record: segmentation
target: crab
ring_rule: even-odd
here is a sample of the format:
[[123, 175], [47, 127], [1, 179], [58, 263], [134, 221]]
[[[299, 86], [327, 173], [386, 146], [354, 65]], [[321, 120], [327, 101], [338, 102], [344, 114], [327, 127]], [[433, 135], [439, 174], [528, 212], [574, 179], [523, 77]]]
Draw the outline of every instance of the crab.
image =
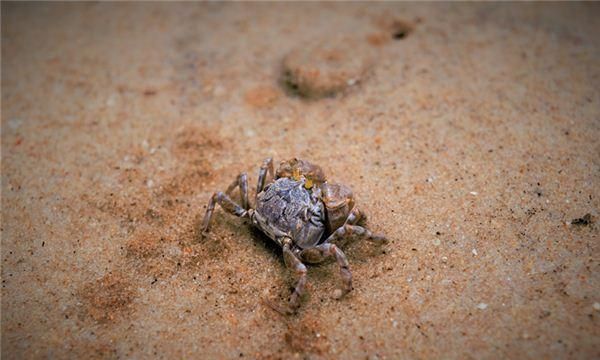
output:
[[[226, 212], [239, 217], [249, 219], [253, 225], [282, 248], [284, 260], [287, 267], [295, 272], [298, 278], [286, 308], [281, 308], [268, 303], [277, 310], [289, 314], [295, 313], [300, 306], [300, 300], [305, 291], [307, 273], [307, 269], [304, 263], [317, 264], [333, 258], [338, 264], [343, 287], [334, 291], [334, 298], [341, 298], [352, 290], [352, 276], [346, 256], [338, 245], [343, 242], [360, 237], [380, 245], [389, 242], [384, 235], [375, 234], [357, 223], [365, 216], [355, 205], [352, 191], [346, 185], [328, 182], [321, 167], [304, 160], [294, 158], [287, 161], [283, 161], [274, 172], [273, 158], [266, 158], [263, 163], [259, 172], [255, 198], [255, 208], [251, 208], [248, 196], [248, 178], [246, 173], [240, 173], [225, 192], [218, 191], [213, 194], [208, 203], [201, 230], [203, 237], [207, 235], [216, 204], [220, 205]], [[239, 187], [240, 202], [238, 203], [231, 198], [233, 191]], [[270, 181], [266, 182], [269, 174]]]

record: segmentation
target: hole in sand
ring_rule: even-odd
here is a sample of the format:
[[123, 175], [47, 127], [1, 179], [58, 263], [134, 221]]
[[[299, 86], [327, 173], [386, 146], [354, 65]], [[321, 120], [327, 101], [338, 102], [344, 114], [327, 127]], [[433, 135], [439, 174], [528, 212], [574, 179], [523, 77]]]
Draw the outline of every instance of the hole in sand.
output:
[[393, 40], [400, 40], [405, 38], [413, 31], [414, 27], [413, 25], [407, 22], [400, 20], [395, 20], [391, 23], [390, 28]]

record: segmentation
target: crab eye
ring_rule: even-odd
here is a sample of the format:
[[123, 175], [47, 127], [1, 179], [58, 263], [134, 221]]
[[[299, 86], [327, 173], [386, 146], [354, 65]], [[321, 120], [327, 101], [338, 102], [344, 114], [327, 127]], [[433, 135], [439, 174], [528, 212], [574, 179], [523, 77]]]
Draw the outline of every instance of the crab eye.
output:
[[306, 189], [310, 189], [312, 188], [314, 184], [313, 185], [313, 180], [311, 179], [306, 179], [304, 186]]

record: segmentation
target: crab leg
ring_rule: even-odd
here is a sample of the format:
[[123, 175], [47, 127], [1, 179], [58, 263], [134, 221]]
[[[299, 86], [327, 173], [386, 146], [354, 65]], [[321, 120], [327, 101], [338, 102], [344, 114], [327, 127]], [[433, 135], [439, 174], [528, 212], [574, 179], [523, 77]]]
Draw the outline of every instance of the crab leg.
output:
[[357, 207], [354, 207], [349, 214], [345, 222], [345, 224], [355, 225], [356, 224], [364, 217], [365, 217], [364, 213], [360, 211]]
[[230, 196], [234, 189], [239, 186], [240, 190], [241, 200], [241, 204], [243, 208], [247, 210], [249, 209], [248, 194], [248, 181], [247, 174], [244, 172], [240, 173], [227, 189], [225, 193]]
[[363, 237], [367, 240], [376, 243], [380, 244], [384, 244], [388, 242], [388, 239], [383, 235], [378, 234], [374, 234], [369, 230], [361, 226], [355, 225], [345, 224], [334, 231], [325, 241], [326, 244], [330, 242], [334, 243], [338, 242], [343, 239], [347, 238], [354, 234]]
[[224, 193], [219, 191], [213, 194], [208, 204], [206, 213], [203, 220], [202, 231], [203, 234], [209, 231], [209, 227], [210, 221], [212, 217], [216, 202], [227, 212], [234, 215], [239, 217], [243, 217], [247, 215], [248, 211], [243, 208], [232, 200], [229, 196]]
[[274, 171], [273, 160], [272, 158], [268, 158], [263, 161], [263, 163], [259, 171], [257, 186], [256, 196], [264, 189], [267, 172], [271, 175], [271, 178], [274, 178]]
[[335, 298], [339, 298], [352, 290], [352, 275], [349, 269], [348, 261], [344, 253], [336, 245], [326, 242], [312, 248], [305, 249], [300, 252], [300, 258], [304, 261], [312, 263], [319, 263], [324, 261], [330, 257], [334, 257], [338, 264], [343, 284], [340, 294], [336, 294]]
[[300, 305], [300, 299], [303, 294], [305, 290], [307, 269], [305, 265], [296, 257], [292, 251], [290, 246], [291, 240], [286, 241], [284, 239], [283, 253], [284, 259], [286, 266], [295, 272], [298, 276], [298, 280], [295, 287], [294, 291], [291, 296], [289, 302], [289, 306], [290, 308], [288, 312], [292, 313], [296, 311]]

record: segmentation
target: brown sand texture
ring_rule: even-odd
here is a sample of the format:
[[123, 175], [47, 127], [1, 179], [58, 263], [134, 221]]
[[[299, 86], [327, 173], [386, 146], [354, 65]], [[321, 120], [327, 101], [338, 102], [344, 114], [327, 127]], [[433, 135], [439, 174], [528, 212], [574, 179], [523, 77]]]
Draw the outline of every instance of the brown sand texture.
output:
[[[2, 3], [2, 93], [1, 354], [3, 359], [77, 358], [256, 359], [600, 359], [600, 242], [598, 221], [600, 201], [600, 9], [597, 3], [500, 4], [322, 3]], [[392, 242], [382, 248], [359, 240], [344, 248], [354, 277], [354, 291], [338, 301], [331, 296], [341, 283], [335, 262], [308, 267], [308, 291], [296, 316], [281, 316], [263, 303], [264, 298], [284, 305], [295, 279], [282, 262], [281, 250], [244, 220], [229, 215], [217, 206], [212, 233], [202, 240], [198, 229], [212, 192], [225, 189], [242, 170], [249, 173], [252, 200], [260, 163], [270, 155], [278, 162], [295, 156], [321, 165], [330, 180], [350, 185], [372, 231], [385, 233]]]

